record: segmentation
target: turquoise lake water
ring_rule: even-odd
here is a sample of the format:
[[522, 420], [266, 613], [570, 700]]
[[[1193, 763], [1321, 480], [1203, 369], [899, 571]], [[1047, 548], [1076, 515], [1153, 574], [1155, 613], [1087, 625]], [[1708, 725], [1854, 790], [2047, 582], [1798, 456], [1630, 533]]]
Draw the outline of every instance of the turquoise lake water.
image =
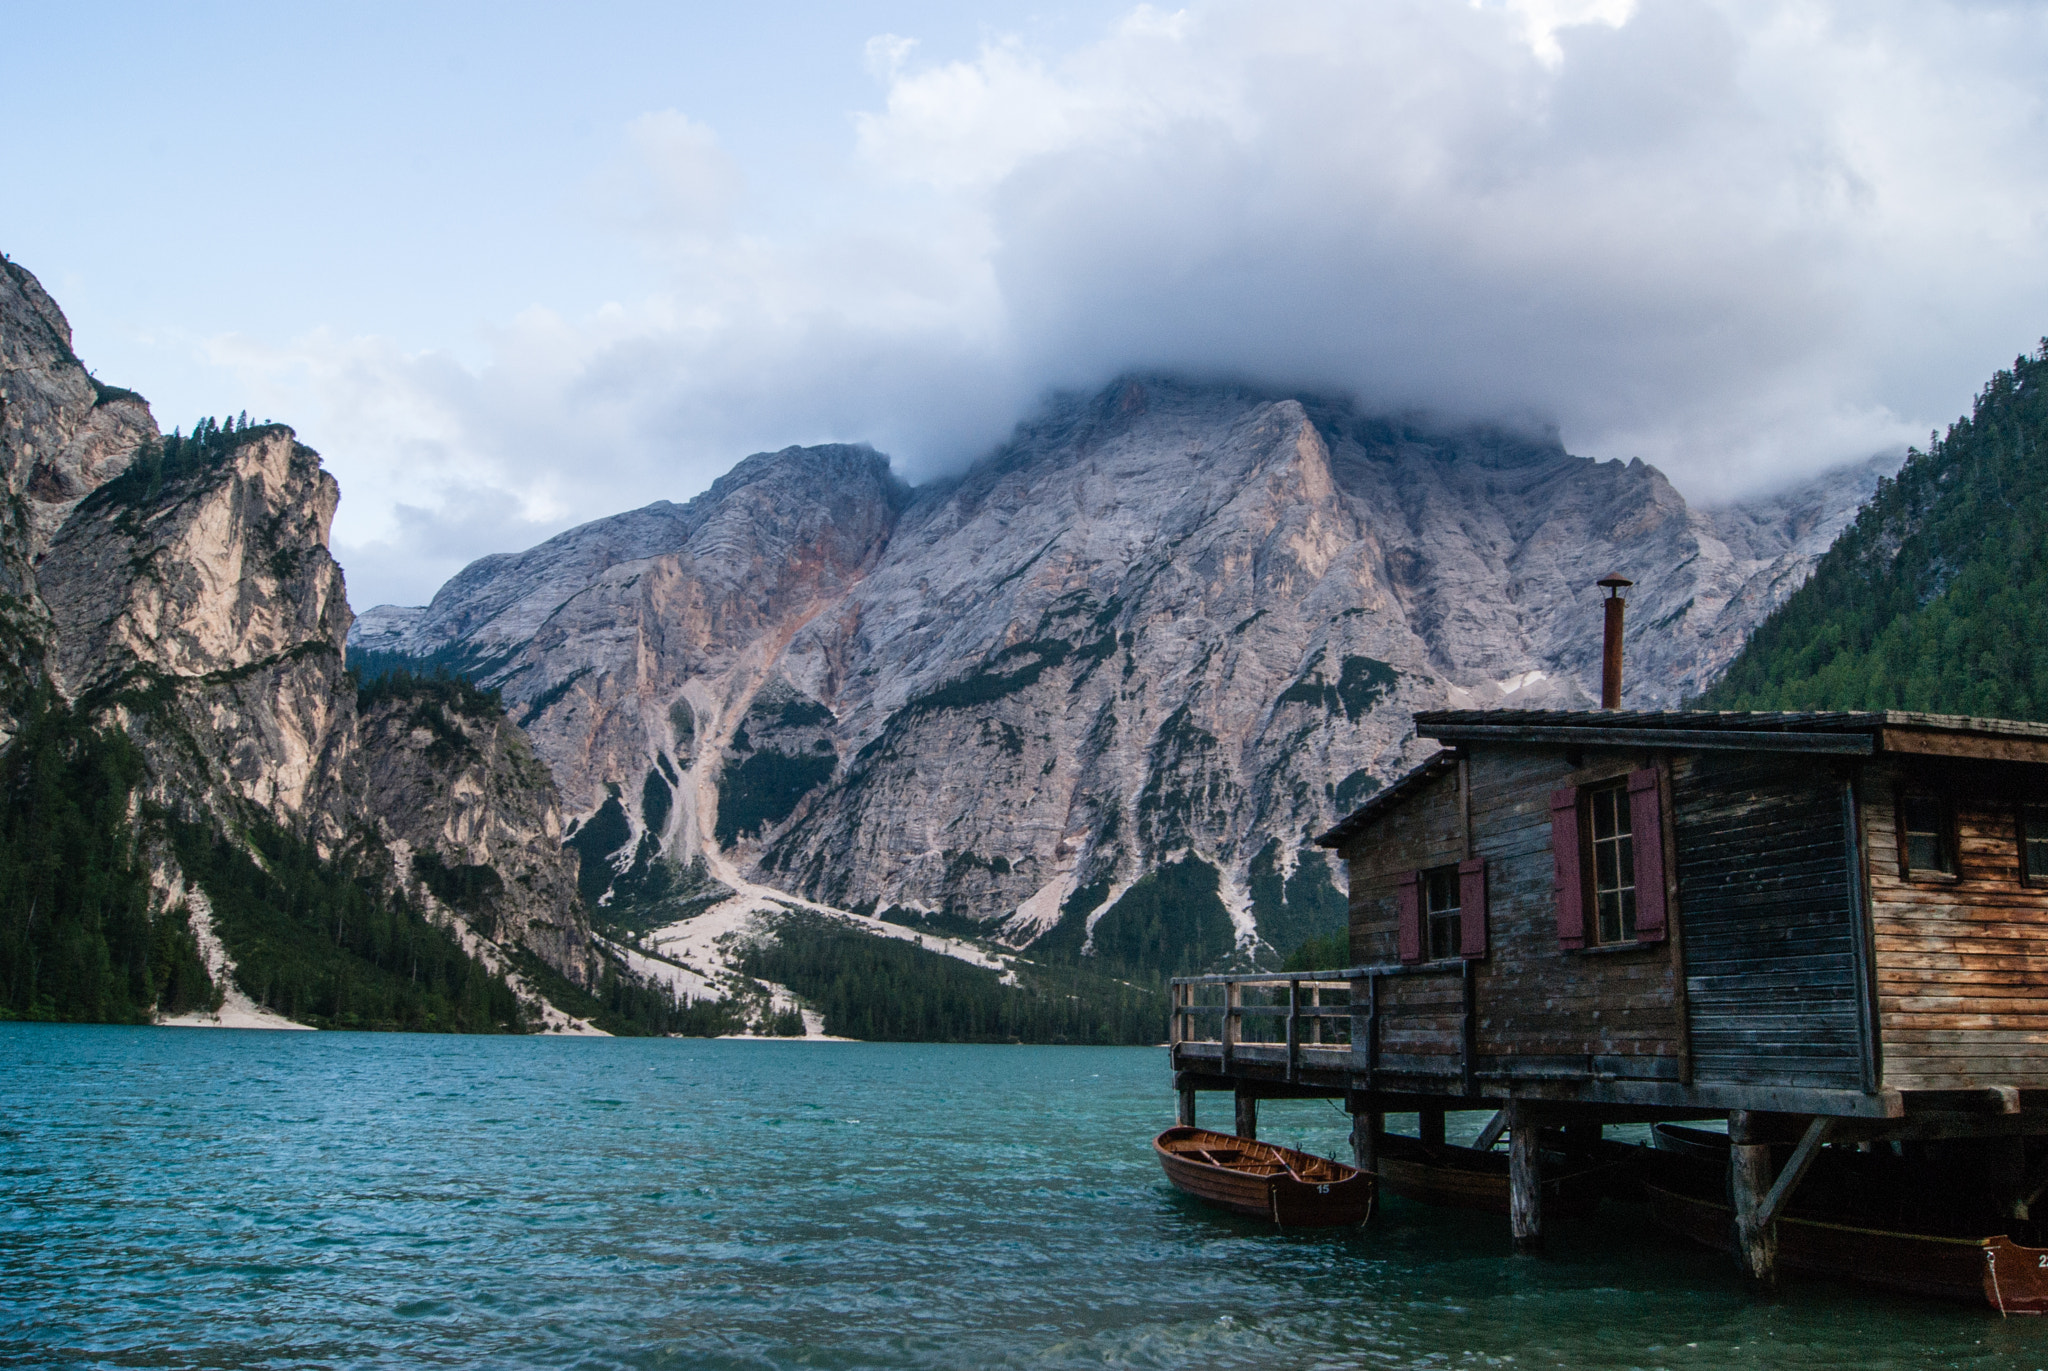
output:
[[[1675, 1245], [1627, 1205], [1552, 1232], [1545, 1257], [1510, 1257], [1504, 1221], [1390, 1203], [1366, 1231], [1295, 1235], [1208, 1211], [1171, 1191], [1150, 1155], [1149, 1136], [1171, 1121], [1172, 1099], [1162, 1050], [623, 1040], [501, 1039], [0, 1025], [0, 1365], [47, 1367], [385, 1367], [776, 1368], [2037, 1367], [2048, 1363], [2048, 1324], [1794, 1279], [1775, 1301], [1748, 1297], [1720, 1256]], [[1261, 1135], [1343, 1156], [1346, 1119], [1327, 1103], [1265, 1104]], [[1227, 1097], [1205, 1097], [1203, 1122], [1227, 1127]]]

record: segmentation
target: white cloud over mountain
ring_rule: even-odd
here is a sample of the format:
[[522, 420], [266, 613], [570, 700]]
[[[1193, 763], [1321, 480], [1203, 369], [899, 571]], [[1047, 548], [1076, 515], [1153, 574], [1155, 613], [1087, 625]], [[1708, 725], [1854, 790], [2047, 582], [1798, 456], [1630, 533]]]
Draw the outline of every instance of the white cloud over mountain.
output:
[[592, 171], [588, 194], [617, 251], [643, 254], [646, 294], [576, 319], [537, 309], [507, 319], [480, 363], [317, 333], [284, 350], [223, 341], [214, 347], [280, 415], [311, 408], [348, 496], [338, 536], [358, 600], [420, 598], [467, 558], [650, 498], [685, 498], [748, 451], [796, 442], [869, 439], [916, 477], [961, 465], [997, 441], [1047, 387], [1091, 387], [1126, 369], [1174, 370], [1350, 391], [1367, 404], [1558, 427], [1574, 452], [1654, 461], [1696, 496], [1750, 489], [1923, 436], [1962, 409], [1986, 373], [2048, 331], [2048, 145], [2042, 107], [2048, 11], [2037, 5], [1701, 0], [1351, 3], [1266, 0], [1133, 11], [1086, 46], [1057, 52], [994, 36], [969, 60], [922, 63], [913, 35], [878, 35], [864, 56], [880, 83], [873, 108], [851, 114], [828, 174], [794, 186], [738, 159], [688, 111], [651, 111], [619, 133], [617, 161]]

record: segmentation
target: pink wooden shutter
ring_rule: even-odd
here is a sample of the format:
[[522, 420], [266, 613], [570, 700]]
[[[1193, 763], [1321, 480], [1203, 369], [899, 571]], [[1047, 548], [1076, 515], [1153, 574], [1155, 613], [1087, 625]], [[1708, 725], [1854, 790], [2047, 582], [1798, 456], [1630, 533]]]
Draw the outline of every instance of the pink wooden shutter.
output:
[[1552, 828], [1558, 936], [1561, 947], [1569, 949], [1582, 948], [1585, 943], [1585, 886], [1578, 807], [1578, 788], [1568, 787], [1553, 792], [1551, 798]]
[[1475, 858], [1459, 863], [1461, 956], [1465, 958], [1480, 958], [1486, 956], [1488, 923], [1486, 868], [1484, 858]]
[[1643, 943], [1661, 942], [1666, 938], [1666, 883], [1659, 775], [1653, 767], [1631, 773], [1628, 780], [1636, 900], [1636, 940]]
[[1420, 871], [1402, 873], [1398, 880], [1397, 899], [1398, 951], [1402, 963], [1419, 963], [1423, 958], [1419, 885]]

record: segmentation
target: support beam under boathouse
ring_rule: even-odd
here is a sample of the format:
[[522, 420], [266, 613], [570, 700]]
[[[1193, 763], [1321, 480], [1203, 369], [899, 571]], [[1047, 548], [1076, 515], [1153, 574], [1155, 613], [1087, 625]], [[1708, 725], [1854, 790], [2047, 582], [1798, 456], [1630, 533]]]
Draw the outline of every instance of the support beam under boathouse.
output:
[[[1914, 1166], [1937, 1181], [1906, 1218], [2017, 1232], [2048, 1199], [2048, 901], [2048, 725], [1903, 713], [1732, 714], [1607, 711], [1442, 711], [1416, 715], [1416, 733], [1443, 748], [1317, 840], [1342, 855], [1349, 879], [1349, 966], [1329, 971], [1182, 977], [1173, 982], [1172, 1057], [1183, 1123], [1201, 1090], [1231, 1091], [1240, 1136], [1255, 1137], [1260, 1098], [1340, 1099], [1353, 1120], [1353, 1157], [1395, 1194], [1411, 1173], [1420, 1194], [1448, 1167], [1488, 1168], [1512, 1246], [1530, 1252], [1588, 1210], [1572, 1186], [1613, 1152], [1606, 1125], [1712, 1123], [1684, 1144], [1710, 1160], [1717, 1177], [1687, 1213], [1755, 1281], [1776, 1279], [1786, 1218], [1845, 1195], [1840, 1177]], [[1466, 1137], [1485, 1118], [1472, 1148], [1446, 1141], [1447, 1113]], [[1388, 1115], [1415, 1115], [1415, 1135], [1387, 1133]], [[1445, 1185], [1436, 1201], [1466, 1203], [1470, 1194]]]

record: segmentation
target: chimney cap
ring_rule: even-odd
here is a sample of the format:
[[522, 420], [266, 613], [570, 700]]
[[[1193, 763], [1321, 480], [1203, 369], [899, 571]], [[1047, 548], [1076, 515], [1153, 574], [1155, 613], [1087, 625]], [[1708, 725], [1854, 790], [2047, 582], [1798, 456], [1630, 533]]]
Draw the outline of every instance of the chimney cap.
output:
[[1598, 586], [1612, 590], [1617, 589], [1631, 587], [1636, 583], [1622, 576], [1618, 573], [1611, 573], [1597, 582]]

